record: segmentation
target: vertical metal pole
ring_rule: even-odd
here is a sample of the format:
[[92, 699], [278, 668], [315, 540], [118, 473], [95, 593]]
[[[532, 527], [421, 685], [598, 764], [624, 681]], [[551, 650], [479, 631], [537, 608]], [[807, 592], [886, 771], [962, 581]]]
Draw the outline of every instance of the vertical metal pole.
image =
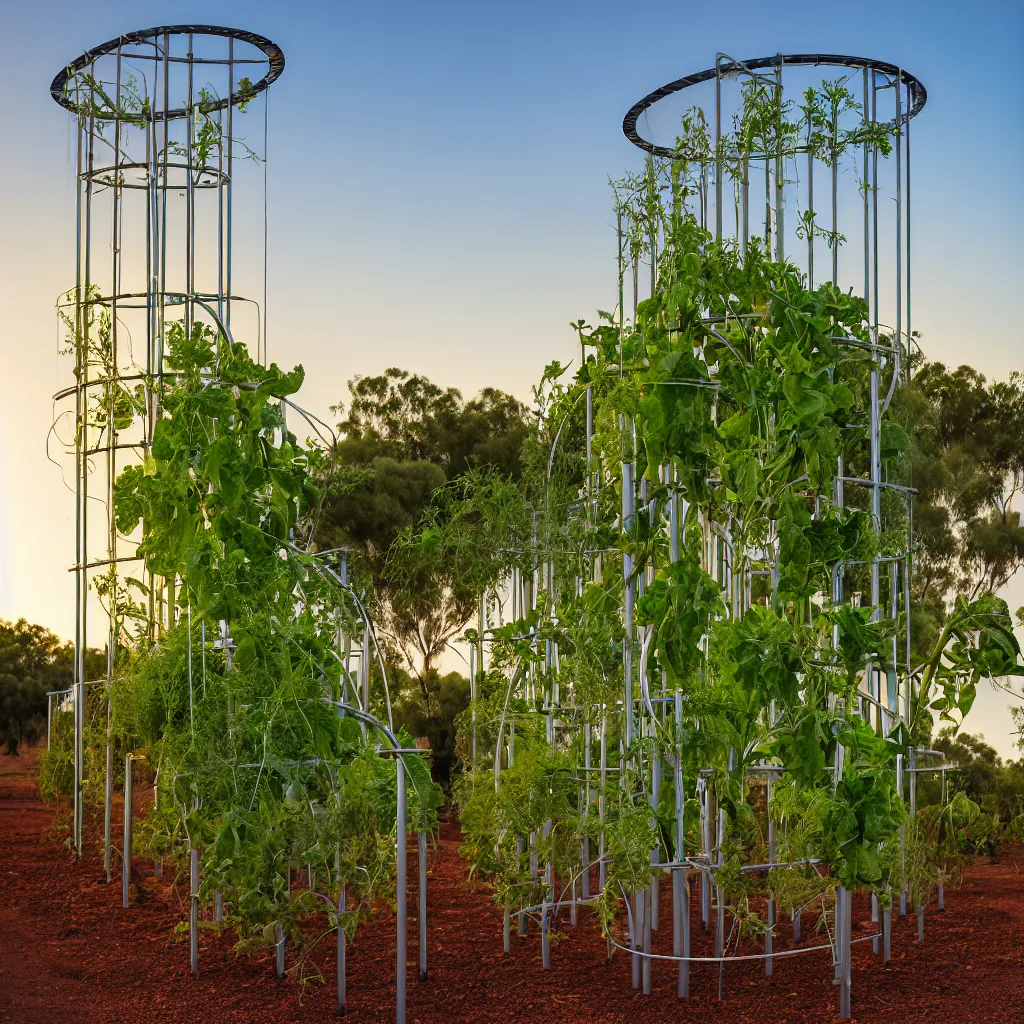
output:
[[586, 448], [586, 492], [588, 500], [587, 519], [591, 524], [596, 523], [597, 510], [593, 503], [594, 497], [593, 449], [594, 417], [593, 390], [592, 385], [588, 384], [586, 391], [586, 410], [585, 414], [586, 422], [585, 436]]
[[[719, 958], [718, 967], [718, 1000], [722, 998], [724, 971], [725, 941], [725, 905], [724, 894], [715, 874], [715, 906], [716, 912], [715, 955]], [[717, 820], [716, 843], [717, 847], [716, 868], [721, 869], [724, 859], [723, 847], [724, 843], [725, 815], [721, 805], [717, 809]], [[734, 765], [735, 751], [730, 748], [728, 763], [728, 770], [732, 772]]]
[[[80, 337], [76, 339], [76, 368], [78, 372], [76, 437], [79, 486], [77, 524], [79, 534], [78, 561], [76, 568], [76, 654], [75, 787], [73, 836], [76, 855], [82, 855], [83, 835], [85, 695], [84, 685], [86, 681], [85, 660], [88, 638], [88, 483], [89, 462], [87, 453], [90, 446], [89, 428], [90, 347], [89, 332], [92, 303], [91, 250], [92, 222], [92, 198], [95, 140], [95, 117], [91, 112], [86, 119], [88, 126], [88, 143], [86, 154], [84, 217], [84, 255], [80, 258], [85, 273], [77, 294], [80, 314], [76, 319], [80, 329]], [[95, 109], [93, 91], [90, 87], [90, 110]]]
[[[711, 792], [706, 777], [703, 781], [704, 787], [700, 807], [701, 818], [700, 823], [702, 837], [703, 853], [706, 861], [710, 864], [712, 846], [711, 839]], [[708, 871], [704, 870], [701, 874], [701, 915], [703, 927], [707, 928], [710, 922], [711, 896], [711, 883]]]
[[421, 830], [418, 834], [418, 871], [419, 875], [418, 902], [419, 981], [424, 982], [428, 979], [427, 966], [427, 833]]
[[[871, 303], [870, 272], [870, 243], [871, 239], [870, 230], [870, 188], [869, 165], [869, 144], [865, 142], [862, 148], [863, 216], [863, 240], [864, 300], [870, 315]], [[862, 73], [862, 115], [865, 121], [870, 117], [869, 69], [865, 67]]]
[[[878, 146], [871, 145], [871, 187], [870, 191], [872, 218], [872, 325], [877, 329], [880, 317], [879, 310], [879, 266], [878, 253], [879, 245], [878, 222]], [[873, 124], [877, 124], [877, 111], [878, 89], [876, 72], [872, 68], [871, 75], [871, 119]]]
[[113, 745], [111, 731], [110, 693], [108, 687], [107, 700], [107, 713], [105, 767], [104, 824], [104, 867], [106, 882], [110, 883], [112, 879], [111, 821], [112, 815], [113, 781]]
[[716, 221], [715, 238], [719, 243], [722, 239], [723, 231], [723, 166], [721, 140], [721, 55], [716, 55], [716, 90], [715, 97], [716, 109], [715, 132], [715, 156], [716, 170], [715, 174], [716, 202]]
[[[876, 537], [881, 535], [880, 502], [881, 488], [880, 403], [879, 353], [877, 347], [872, 350], [872, 366], [870, 376], [870, 472], [872, 504], [871, 509]], [[879, 339], [878, 209], [877, 204], [878, 169], [877, 147], [871, 146], [872, 172], [870, 195], [872, 212], [872, 306], [873, 312], [871, 336], [876, 347]], [[872, 609], [871, 622], [881, 621], [879, 583], [879, 563], [877, 552], [872, 560], [870, 580]], [[879, 666], [869, 663], [866, 673], [871, 696], [878, 702], [880, 695]], [[871, 118], [873, 123], [877, 122], [877, 89], [873, 69], [871, 75]], [[877, 703], [873, 708], [879, 730], [883, 727]]]
[[652, 961], [650, 956], [651, 950], [653, 907], [653, 886], [649, 885], [641, 892], [641, 902], [644, 907], [644, 924], [642, 932], [642, 949], [644, 954], [641, 965], [642, 983], [642, 991], [644, 995], [650, 995], [652, 990]]
[[362, 677], [362, 693], [363, 709], [368, 711], [370, 707], [370, 676], [371, 644], [369, 620], [365, 619], [364, 624], [360, 664], [360, 669]]
[[[633, 563], [630, 554], [623, 552], [623, 574], [625, 590], [624, 609], [624, 621], [625, 635], [623, 645], [624, 679], [624, 736], [627, 753], [633, 742], [634, 732], [633, 683], [633, 634], [636, 582], [632, 577]], [[635, 497], [634, 493], [635, 475], [633, 423], [629, 418], [623, 420], [622, 426], [624, 435], [623, 444], [625, 458], [621, 465], [621, 512], [623, 533], [627, 533], [631, 526], [635, 509]]]
[[396, 1024], [406, 1024], [407, 922], [407, 887], [406, 826], [407, 812], [406, 779], [404, 762], [401, 756], [396, 756], [397, 782], [396, 862], [397, 871], [396, 888], [396, 916], [397, 920], [396, 953]]
[[185, 270], [187, 300], [185, 304], [185, 326], [186, 336], [191, 334], [194, 316], [194, 263], [195, 257], [194, 242], [195, 226], [193, 172], [193, 141], [195, 133], [193, 34], [189, 32], [188, 37], [187, 70], [187, 113], [185, 121], [186, 135], [185, 147], [186, 153], [186, 187], [185, 191], [186, 205]]
[[[940, 791], [941, 795], [940, 804], [944, 808], [947, 800], [946, 775], [944, 768], [940, 773]], [[937, 899], [937, 910], [944, 910], [944, 883], [940, 880], [938, 884]]]
[[130, 753], [125, 759], [124, 804], [124, 825], [123, 848], [122, 877], [122, 906], [126, 909], [129, 905], [129, 892], [131, 873], [133, 818], [133, 808], [132, 804], [133, 792], [133, 760]]
[[472, 729], [471, 740], [471, 765], [475, 769], [477, 761], [477, 709], [478, 691], [476, 657], [476, 644], [470, 644], [468, 654], [468, 667], [470, 679], [470, 694]]
[[[225, 272], [227, 296], [225, 306], [226, 311], [225, 324], [230, 330], [231, 320], [232, 273], [232, 224], [233, 150], [234, 68], [234, 38], [228, 39], [229, 82], [229, 96], [232, 97], [227, 109], [227, 167], [228, 179], [226, 187], [226, 229], [225, 252]], [[264, 356], [267, 350], [264, 341]]]
[[[589, 817], [592, 798], [592, 789], [590, 784], [592, 771], [592, 730], [590, 722], [585, 722], [584, 727], [584, 757], [585, 779], [585, 814]], [[584, 835], [582, 839], [581, 850], [582, 871], [581, 876], [581, 894], [583, 900], [588, 900], [590, 896], [590, 836]]]
[[[517, 934], [521, 935], [525, 935], [527, 930], [527, 923], [525, 911], [523, 909], [525, 905], [523, 896], [521, 891], [520, 898], [520, 908], [517, 914]], [[515, 841], [515, 846], [517, 861], [517, 865], [522, 858], [524, 851], [524, 841], [523, 837], [517, 837]]]
[[[765, 975], [770, 977], [773, 973], [773, 945], [774, 929], [776, 922], [776, 903], [773, 896], [769, 896], [767, 907], [767, 916], [765, 936]], [[766, 788], [769, 819], [768, 826], [768, 857], [770, 865], [775, 863], [777, 842], [775, 822], [771, 818], [771, 809], [774, 781], [773, 776], [769, 773], [767, 779]]]
[[717, 991], [718, 999], [722, 998], [724, 967], [724, 925], [725, 921], [724, 912], [724, 897], [720, 886], [716, 882], [715, 887], [716, 920], [715, 931], [715, 955], [718, 959], [718, 987]]
[[600, 784], [598, 802], [599, 818], [601, 825], [601, 830], [599, 836], [599, 889], [602, 893], [606, 887], [607, 873], [607, 865], [605, 860], [606, 844], [605, 820], [606, 816], [608, 755], [607, 744], [607, 710], [602, 707], [602, 716], [600, 730]]
[[634, 923], [631, 946], [633, 951], [631, 956], [632, 984], [633, 989], [639, 989], [641, 985], [641, 973], [639, 952], [643, 945], [643, 934], [645, 929], [646, 903], [644, 896], [645, 890], [638, 890], [633, 896], [634, 908]]
[[[901, 802], [905, 802], [903, 779], [903, 772], [904, 754], [896, 754], [895, 759], [896, 789]], [[906, 829], [902, 823], [900, 829], [900, 855], [901, 875], [904, 879], [906, 875]], [[901, 887], [899, 899], [899, 916], [903, 917], [906, 913], [906, 885]]]
[[840, 923], [838, 912], [836, 924], [840, 969], [839, 1017], [847, 1018], [851, 1017], [851, 937], [852, 893], [841, 886], [837, 891], [837, 913], [841, 905], [842, 910]]
[[810, 217], [807, 235], [808, 257], [808, 290], [814, 289], [814, 177], [814, 154], [811, 147], [813, 128], [811, 116], [809, 114], [807, 129], [807, 166], [808, 200], [807, 211]]
[[[84, 677], [81, 668], [84, 658], [84, 639], [81, 628], [81, 605], [85, 598], [82, 566], [85, 562], [82, 546], [82, 452], [87, 445], [83, 437], [85, 402], [82, 388], [84, 364], [83, 354], [84, 320], [86, 312], [85, 300], [83, 232], [83, 149], [84, 117], [79, 113], [77, 117], [76, 192], [76, 280], [74, 322], [75, 326], [75, 354], [77, 385], [75, 391], [75, 425], [76, 447], [75, 473], [75, 626], [73, 675], [74, 742], [73, 757], [74, 776], [73, 811], [73, 836], [77, 851], [80, 792], [78, 684]], [[76, 78], [75, 90], [76, 104], [81, 110], [80, 80]]]
[[[661, 787], [661, 759], [659, 753], [655, 751], [652, 761], [650, 805], [652, 810], [652, 819], [656, 820], [658, 797]], [[659, 900], [659, 872], [656, 868], [652, 874], [650, 885], [650, 900], [651, 904], [650, 923], [650, 929], [658, 930], [660, 917], [658, 904]], [[660, 857], [660, 846], [656, 844], [651, 853], [651, 865], [658, 864]]]
[[[684, 868], [672, 868], [673, 890], [673, 951], [675, 956], [690, 957], [690, 920], [688, 871]], [[674, 859], [678, 864], [685, 861], [684, 811], [685, 803], [682, 751], [682, 693], [677, 689], [674, 696], [674, 716], [677, 748], [674, 769], [676, 822]], [[689, 963], [685, 959], [679, 961], [677, 991], [678, 998], [687, 998], [689, 994]], [[678, 553], [678, 499], [674, 496], [674, 523], [671, 542], [674, 554]]]
[[276, 970], [276, 975], [278, 979], [284, 979], [285, 972], [286, 936], [282, 925], [279, 923], [274, 926], [276, 942], [275, 947], [276, 958], [275, 962]]
[[[553, 909], [549, 904], [549, 898], [554, 899], [553, 859], [549, 851], [545, 870], [545, 881], [542, 887], [541, 896], [541, 919], [542, 931], [541, 935], [542, 957], [542, 965], [544, 969], [551, 969], [550, 919]], [[553, 822], [549, 820], [544, 823], [542, 834], [545, 840], [549, 838]]]
[[189, 924], [190, 954], [190, 970], [192, 974], [196, 974], [198, 970], [198, 913], [199, 891], [199, 850], [190, 846], [190, 901]]
[[342, 923], [342, 919], [347, 907], [347, 885], [342, 881], [340, 885], [337, 909], [338, 911], [336, 944], [337, 950], [336, 990], [337, 1000], [337, 1011], [340, 1016], [345, 1013], [346, 993], [346, 934]]
[[690, 920], [688, 871], [684, 868], [675, 868], [672, 873], [673, 883], [674, 928], [673, 943], [673, 955], [684, 958], [678, 962], [677, 997], [681, 999], [689, 997], [689, 962], [686, 958], [690, 957]]
[[[784, 158], [781, 141], [775, 159], [775, 224], [776, 260], [783, 263], [785, 259], [784, 230], [784, 199], [783, 194]], [[782, 79], [784, 59], [781, 53], [777, 57], [775, 70], [776, 80], [776, 105], [781, 109], [783, 101], [783, 84]]]
[[[121, 189], [120, 156], [121, 49], [118, 45], [115, 99], [113, 174], [113, 204], [111, 248], [112, 254], [111, 313], [111, 355], [109, 368], [106, 375], [111, 378], [119, 377], [117, 343], [119, 323], [117, 304], [120, 281], [120, 216]], [[117, 620], [116, 599], [112, 594], [110, 606], [107, 651], [107, 679], [106, 692], [107, 706], [104, 803], [104, 867], [107, 884], [111, 879], [111, 823], [113, 752], [111, 729], [110, 692], [113, 680], [117, 638], [116, 625]], [[116, 474], [116, 433], [114, 411], [115, 386], [111, 383], [107, 385], [107, 492], [106, 496], [108, 536], [107, 555], [113, 572], [117, 557], [117, 535], [114, 511], [114, 482]]]
[[[912, 744], [908, 747], [909, 774], [908, 786], [909, 790], [909, 805], [910, 819], [915, 832], [918, 828], [917, 813], [917, 783], [918, 775], [916, 761], [916, 747]], [[913, 897], [917, 905], [918, 927], [918, 941], [923, 943], [923, 903], [921, 891], [914, 892], [908, 887], [904, 894], [904, 901]]]
[[618, 293], [618, 339], [619, 373], [620, 379], [623, 375], [623, 353], [624, 331], [624, 280], [625, 272], [622, 223], [622, 207], [616, 198], [617, 228], [617, 271]]
[[83, 682], [77, 682], [74, 687], [74, 767], [75, 771], [74, 842], [77, 855], [81, 857], [82, 849], [83, 789], [84, 761], [85, 688]]
[[903, 298], [902, 293], [902, 129], [902, 72], [897, 70], [895, 86], [896, 114], [895, 120], [898, 132], [895, 142], [895, 162], [896, 182], [895, 199], [896, 205], [895, 214], [896, 218], [895, 233], [895, 302], [896, 310], [894, 366], [893, 372], [899, 376], [901, 371], [903, 342], [902, 325]]
[[166, 115], [170, 108], [170, 84], [171, 38], [169, 33], [163, 33], [163, 125], [162, 176], [163, 186], [159, 198], [159, 205], [156, 249], [159, 253], [158, 266], [159, 303], [157, 319], [156, 347], [153, 371], [157, 377], [158, 384], [152, 413], [149, 418], [147, 440], [151, 440], [163, 395], [164, 345], [166, 330], [167, 276], [168, 262], [168, 233], [167, 224], [170, 153], [170, 120]]

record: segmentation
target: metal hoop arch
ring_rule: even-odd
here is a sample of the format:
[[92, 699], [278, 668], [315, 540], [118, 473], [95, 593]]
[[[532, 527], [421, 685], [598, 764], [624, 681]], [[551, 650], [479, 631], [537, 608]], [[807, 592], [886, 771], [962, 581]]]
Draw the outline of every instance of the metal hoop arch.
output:
[[672, 158], [677, 154], [672, 148], [655, 144], [643, 138], [637, 130], [637, 123], [641, 115], [662, 99], [693, 86], [735, 72], [748, 71], [785, 66], [832, 66], [874, 71], [897, 78], [908, 90], [911, 102], [907, 111], [889, 123], [893, 128], [904, 124], [920, 112], [927, 102], [927, 92], [922, 82], [915, 76], [893, 64], [868, 58], [830, 54], [800, 54], [788, 55], [778, 54], [774, 56], [743, 61], [727, 58], [727, 62], [669, 83], [650, 93], [631, 107], [622, 121], [622, 132], [632, 144], [658, 157]]
[[[107, 165], [83, 173], [83, 177], [102, 187], [138, 190], [145, 190], [150, 187], [148, 182], [141, 177], [133, 181], [123, 179], [119, 181], [111, 180], [116, 174], [128, 171], [149, 171], [150, 164], [136, 161]], [[211, 166], [206, 165], [195, 168], [200, 178], [191, 185], [195, 189], [215, 188], [230, 181], [227, 172]], [[184, 190], [188, 184], [173, 184], [162, 178], [155, 181], [152, 185], [157, 189]], [[182, 171], [188, 173], [190, 165], [167, 160], [161, 167], [167, 171]]]
[[[280, 47], [265, 36], [248, 31], [212, 25], [172, 25], [133, 31], [86, 51], [56, 75], [50, 85], [51, 97], [61, 106], [76, 114], [87, 113], [65, 93], [65, 86], [69, 78], [102, 56], [118, 52], [125, 45], [144, 43], [156, 44], [160, 36], [181, 35], [203, 35], [235, 40], [253, 45], [263, 52], [269, 63], [267, 74], [243, 93], [236, 91], [229, 97], [203, 105], [204, 112], [223, 109], [249, 100], [259, 93], [265, 91], [283, 72], [285, 65], [284, 54]], [[171, 120], [185, 117], [190, 113], [186, 107], [165, 111], [153, 111], [146, 120], [156, 121]], [[171, 59], [200, 64], [210, 61], [190, 57]], [[116, 120], [117, 114], [113, 113], [102, 120]]]

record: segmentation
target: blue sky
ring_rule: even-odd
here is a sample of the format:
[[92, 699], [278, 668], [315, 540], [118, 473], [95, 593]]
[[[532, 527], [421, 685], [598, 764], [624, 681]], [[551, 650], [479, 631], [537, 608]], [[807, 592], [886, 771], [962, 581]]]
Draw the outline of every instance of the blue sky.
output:
[[[839, 4], [528, 2], [505, 4], [135, 2], [98, 0], [88, 5], [59, 1], [7, 7], [0, 42], [0, 123], [7, 157], [0, 165], [0, 336], [7, 372], [0, 376], [0, 616], [26, 615], [68, 635], [72, 621], [72, 503], [43, 452], [53, 390], [68, 383], [57, 369], [54, 300], [74, 274], [73, 172], [69, 118], [48, 97], [48, 83], [59, 68], [84, 49], [132, 29], [189, 21], [247, 28], [270, 36], [286, 52], [287, 70], [271, 90], [269, 167], [269, 337], [271, 358], [307, 366], [304, 402], [321, 415], [344, 395], [347, 378], [398, 364], [470, 393], [491, 384], [525, 397], [547, 360], [572, 358], [574, 337], [567, 323], [613, 305], [614, 271], [607, 179], [637, 163], [637, 153], [620, 134], [621, 117], [632, 103], [660, 84], [711, 65], [718, 49], [741, 59], [782, 52], [833, 52], [875, 57], [903, 65], [926, 83], [930, 101], [914, 125], [915, 326], [929, 355], [1001, 376], [1022, 365], [1019, 300], [1024, 202], [1019, 185], [1024, 132], [1019, 95], [1024, 9], [1019, 3], [876, 2]], [[970, 723], [1009, 753], [1004, 699], [992, 694]]]

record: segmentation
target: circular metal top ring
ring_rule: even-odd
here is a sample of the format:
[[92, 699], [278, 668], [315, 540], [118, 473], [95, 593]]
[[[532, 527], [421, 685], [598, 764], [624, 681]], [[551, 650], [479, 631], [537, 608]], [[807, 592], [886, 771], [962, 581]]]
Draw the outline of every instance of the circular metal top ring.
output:
[[[160, 37], [175, 35], [205, 35], [237, 40], [253, 45], [263, 52], [269, 64], [267, 74], [243, 92], [235, 91], [231, 97], [202, 105], [205, 113], [250, 100], [257, 94], [267, 89], [284, 71], [285, 59], [281, 48], [264, 36], [247, 31], [211, 25], [174, 25], [151, 28], [127, 33], [83, 53], [55, 76], [50, 87], [51, 96], [59, 104], [74, 113], [84, 112], [65, 91], [68, 80], [99, 57], [118, 52], [124, 46], [142, 43], [159, 44]], [[187, 116], [188, 110], [182, 107], [168, 111], [153, 111], [150, 118], [154, 121], [171, 120]], [[196, 59], [196, 63], [203, 63], [202, 59]]]
[[837, 66], [873, 70], [900, 80], [908, 89], [910, 101], [909, 108], [898, 120], [902, 124], [918, 114], [927, 101], [927, 92], [921, 81], [908, 72], [890, 63], [864, 58], [831, 54], [805, 54], [779, 55], [742, 61], [726, 58], [718, 63], [716, 67], [687, 76], [657, 89], [632, 106], [625, 116], [622, 126], [623, 132], [630, 142], [656, 156], [672, 158], [676, 153], [672, 148], [655, 144], [641, 137], [637, 130], [637, 122], [641, 115], [661, 99], [692, 86], [714, 79], [725, 74], [791, 65], [796, 66]]

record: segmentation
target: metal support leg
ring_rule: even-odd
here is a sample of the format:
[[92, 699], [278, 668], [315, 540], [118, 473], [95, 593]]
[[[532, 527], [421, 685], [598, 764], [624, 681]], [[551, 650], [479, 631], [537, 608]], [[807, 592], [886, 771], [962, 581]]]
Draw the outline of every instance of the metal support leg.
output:
[[83, 799], [84, 765], [85, 690], [82, 681], [74, 685], [74, 805], [73, 838], [76, 854], [80, 857], [82, 853]]
[[835, 899], [834, 924], [834, 948], [833, 953], [834, 981], [836, 985], [841, 984], [842, 971], [841, 958], [841, 941], [844, 904], [842, 897], [843, 890], [841, 888], [836, 890]]
[[[722, 888], [716, 884], [715, 889], [716, 918], [715, 939], [715, 957], [724, 958], [724, 938], [725, 915]], [[724, 961], [719, 958], [718, 967], [718, 999], [722, 999], [722, 994], [724, 971]]]
[[842, 908], [842, 920], [840, 925], [837, 913], [837, 939], [839, 946], [840, 977], [839, 1014], [841, 1018], [851, 1018], [851, 937], [852, 893], [841, 886], [837, 892], [837, 899]]
[[397, 761], [397, 776], [396, 881], [397, 948], [396, 953], [396, 1024], [406, 1024], [407, 939], [407, 847], [406, 824], [407, 816], [406, 799], [406, 775], [403, 761], [399, 757]]
[[129, 893], [131, 873], [132, 841], [133, 824], [132, 815], [132, 758], [129, 754], [125, 760], [124, 805], [124, 826], [123, 849], [122, 878], [122, 906], [126, 909], [129, 905]]
[[418, 909], [419, 919], [418, 923], [419, 941], [419, 981], [426, 981], [428, 976], [427, 970], [427, 832], [419, 831], [418, 836], [419, 904]]
[[[773, 949], [774, 929], [776, 922], [776, 902], [770, 895], [767, 906], [767, 926], [765, 934], [765, 977], [771, 977], [773, 973], [773, 960], [772, 953]], [[774, 863], [776, 859], [777, 844], [776, 825], [771, 818], [771, 807], [773, 796], [773, 781], [770, 774], [767, 781], [767, 793], [769, 820], [768, 825], [768, 845], [769, 863]]]
[[[522, 896], [520, 896], [520, 909], [517, 915], [517, 933], [525, 936], [527, 928], [526, 916], [522, 908], [524, 907]], [[522, 856], [524, 851], [524, 842], [522, 837], [517, 837], [515, 843], [516, 853], [518, 862]]]
[[[690, 954], [690, 927], [689, 884], [686, 869], [672, 869], [673, 891], [673, 955], [687, 958]], [[681, 999], [689, 997], [689, 961], [683, 958], [678, 965], [677, 997]]]
[[[542, 888], [542, 933], [541, 937], [542, 953], [542, 965], [544, 969], [551, 969], [550, 925], [554, 908], [549, 903], [549, 896], [554, 899], [554, 885], [553, 866], [550, 854], [545, 870], [545, 882]], [[553, 823], [549, 821], [544, 823], [543, 832], [543, 838], [548, 839]]]
[[644, 908], [645, 902], [642, 889], [634, 894], [634, 924], [631, 944], [633, 951], [631, 959], [632, 977], [632, 989], [639, 989], [641, 985], [640, 958], [637, 953], [642, 947], [642, 938], [644, 927]]
[[342, 922], [342, 916], [345, 912], [347, 907], [347, 888], [343, 883], [340, 888], [338, 901], [337, 944], [337, 974], [336, 978], [337, 992], [337, 1012], [340, 1016], [345, 1013], [346, 993], [346, 935]]
[[198, 970], [198, 913], [199, 891], [199, 853], [198, 849], [190, 847], [190, 902], [189, 925], [190, 949], [190, 970], [192, 974], [196, 974]]
[[641, 969], [642, 979], [642, 991], [644, 995], [650, 995], [652, 990], [652, 960], [650, 956], [651, 950], [653, 919], [653, 906], [654, 888], [652, 884], [645, 889], [642, 895], [645, 908], [644, 923], [642, 934], [642, 948], [645, 955], [642, 959]]
[[107, 884], [112, 881], [112, 851], [111, 828], [113, 785], [113, 746], [111, 734], [110, 715], [108, 706], [107, 738], [106, 743], [104, 815], [104, 867]]
[[279, 923], [274, 926], [275, 937], [276, 965], [276, 975], [278, 979], [282, 979], [285, 974], [285, 949], [286, 937], [283, 928]]

